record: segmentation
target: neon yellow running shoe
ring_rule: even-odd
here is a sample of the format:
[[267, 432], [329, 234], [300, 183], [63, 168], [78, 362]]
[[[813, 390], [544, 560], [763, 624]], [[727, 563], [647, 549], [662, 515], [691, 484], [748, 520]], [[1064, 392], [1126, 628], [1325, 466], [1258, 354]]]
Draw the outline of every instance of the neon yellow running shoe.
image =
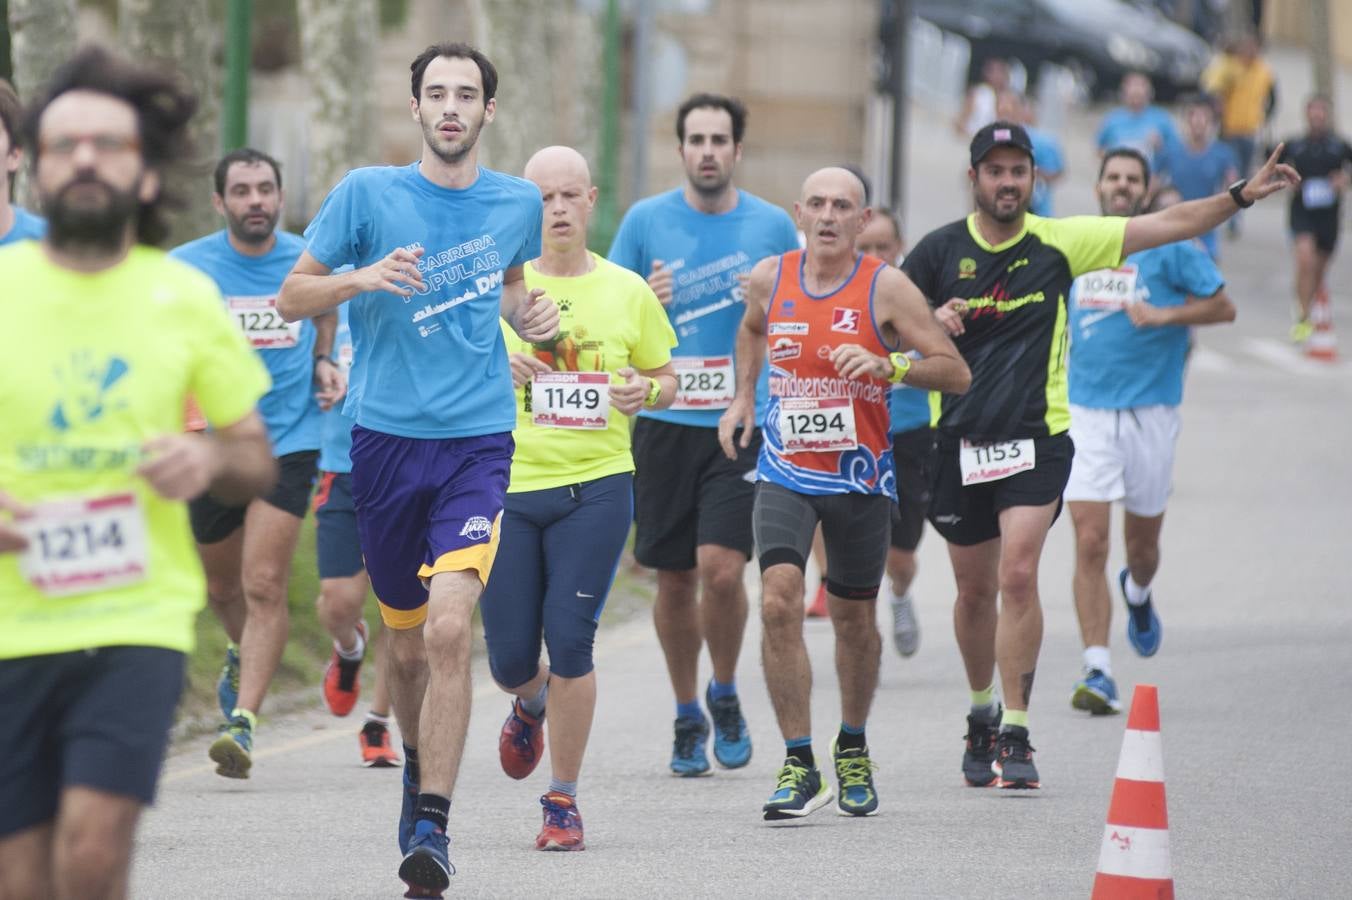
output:
[[878, 809], [878, 801], [871, 773], [878, 767], [870, 759], [867, 748], [838, 750], [833, 738], [831, 750], [839, 786], [837, 801], [837, 814], [844, 816], [876, 816]]
[[764, 820], [771, 821], [805, 817], [831, 801], [832, 794], [817, 768], [804, 766], [796, 757], [787, 757], [779, 773], [776, 791], [763, 806]]

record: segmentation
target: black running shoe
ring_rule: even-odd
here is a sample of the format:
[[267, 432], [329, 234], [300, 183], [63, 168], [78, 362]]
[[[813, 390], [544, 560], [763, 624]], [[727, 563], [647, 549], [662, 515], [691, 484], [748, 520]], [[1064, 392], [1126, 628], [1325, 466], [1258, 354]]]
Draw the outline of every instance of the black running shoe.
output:
[[992, 767], [997, 757], [997, 736], [1001, 711], [998, 707], [992, 719], [984, 720], [971, 715], [967, 716], [968, 730], [966, 736], [966, 747], [963, 757], [962, 768], [964, 777], [969, 785], [975, 787], [988, 787], [995, 781], [996, 774]]
[[1020, 726], [1011, 726], [998, 734], [998, 755], [994, 768], [999, 778], [998, 786], [1003, 789], [1038, 789], [1040, 785], [1038, 773], [1032, 759], [1034, 749], [1029, 742], [1028, 729]]

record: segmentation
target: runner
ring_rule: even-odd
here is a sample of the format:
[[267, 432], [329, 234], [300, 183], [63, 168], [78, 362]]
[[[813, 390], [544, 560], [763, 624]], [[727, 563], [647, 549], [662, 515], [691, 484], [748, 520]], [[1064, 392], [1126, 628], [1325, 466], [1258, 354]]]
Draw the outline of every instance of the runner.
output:
[[0, 193], [0, 246], [26, 239], [40, 239], [45, 232], [46, 224], [41, 217], [13, 204], [11, 198], [15, 180], [22, 163], [23, 154], [22, 141], [23, 109], [18, 96], [9, 82], [0, 78], [0, 159], [3, 159], [5, 184]]
[[[1121, 711], [1107, 644], [1112, 606], [1105, 571], [1110, 544], [1110, 512], [1113, 501], [1123, 502], [1127, 566], [1117, 575], [1128, 609], [1128, 638], [1139, 655], [1153, 656], [1163, 635], [1149, 589], [1159, 565], [1159, 538], [1171, 483], [1185, 365], [1191, 341], [1189, 327], [1233, 321], [1236, 310], [1224, 291], [1222, 276], [1206, 252], [1194, 242], [1178, 242], [1131, 254], [1121, 267], [1083, 274], [1073, 285], [1069, 310], [1071, 334], [1069, 368], [1070, 434], [1076, 450], [1065, 493], [1076, 537], [1075, 604], [1084, 644], [1084, 674], [1073, 691], [1072, 706], [1099, 715]], [[1109, 151], [1102, 161], [1096, 192], [1104, 216], [1138, 216], [1144, 211], [1150, 180], [1149, 167], [1141, 154], [1125, 148]]]
[[[344, 410], [357, 422], [352, 429], [352, 491], [361, 546], [383, 620], [390, 631], [387, 679], [404, 745], [404, 798], [398, 832], [403, 859], [398, 873], [414, 895], [440, 896], [454, 871], [449, 860], [448, 815], [469, 716], [471, 616], [494, 561], [513, 446], [511, 431], [516, 421], [510, 368], [497, 321], [501, 315], [525, 340], [544, 341], [557, 334], [559, 308], [523, 283], [523, 264], [540, 254], [541, 201], [535, 185], [477, 165], [477, 138], [496, 113], [497, 70], [482, 53], [462, 43], [429, 46], [411, 63], [411, 116], [422, 129], [421, 159], [409, 166], [354, 169], [329, 195], [305, 233], [310, 243], [283, 287], [278, 309], [290, 320], [317, 315], [349, 300], [353, 349], [352, 390]], [[348, 263], [354, 271], [330, 276], [331, 271]]]
[[1324, 281], [1338, 241], [1341, 224], [1341, 198], [1349, 183], [1348, 167], [1352, 162], [1352, 146], [1333, 129], [1331, 104], [1328, 98], [1315, 94], [1306, 103], [1306, 133], [1287, 142], [1281, 159], [1294, 167], [1304, 180], [1300, 191], [1292, 194], [1289, 207], [1289, 226], [1293, 236], [1295, 265], [1295, 286], [1297, 319], [1289, 334], [1293, 342], [1302, 343], [1314, 332], [1310, 314], [1314, 297]]
[[[1177, 188], [1182, 199], [1189, 200], [1210, 196], [1237, 179], [1241, 170], [1233, 149], [1216, 138], [1213, 109], [1209, 99], [1195, 95], [1183, 101], [1184, 141], [1162, 154], [1160, 160], [1160, 178]], [[1201, 240], [1213, 260], [1219, 259], [1218, 232], [1214, 230], [1202, 236]]]
[[[1035, 176], [1031, 143], [1021, 125], [1000, 121], [983, 128], [971, 142], [969, 175], [977, 212], [926, 235], [902, 265], [934, 307], [973, 371], [972, 389], [964, 396], [933, 395], [938, 447], [931, 487], [930, 522], [947, 541], [958, 589], [954, 625], [972, 695], [963, 772], [971, 785], [1037, 789], [1040, 784], [1029, 741], [1028, 710], [1043, 630], [1037, 576], [1045, 535], [1058, 514], [1073, 452], [1065, 375], [1066, 301], [1074, 276], [1118, 264], [1131, 253], [1205, 234], [1239, 209], [1300, 180], [1293, 169], [1270, 158], [1256, 175], [1211, 198], [1181, 203], [1157, 213], [1132, 217], [1046, 219], [1026, 214]], [[993, 674], [998, 661], [1002, 692], [998, 696]]]
[[[184, 501], [207, 489], [238, 503], [267, 490], [277, 475], [255, 404], [267, 388], [267, 375], [221, 308], [220, 294], [208, 278], [152, 249], [165, 235], [160, 186], [169, 169], [192, 156], [186, 129], [197, 104], [172, 78], [87, 46], [58, 68], [25, 122], [37, 193], [51, 218], [43, 243], [26, 242], [0, 250], [0, 295], [8, 299], [0, 340], [0, 402], [6, 414], [0, 440], [0, 698], [6, 719], [0, 751], [0, 895], [7, 898], [125, 897], [138, 818], [154, 796], [206, 586], [192, 544]], [[190, 391], [216, 428], [211, 435], [183, 434], [183, 409]]]
[[[890, 546], [887, 555], [886, 570], [890, 584], [889, 602], [893, 625], [892, 633], [894, 648], [903, 657], [912, 656], [918, 650], [920, 634], [911, 588], [917, 570], [916, 551], [922, 535], [929, 498], [928, 472], [933, 449], [928, 392], [900, 383], [893, 386], [888, 395], [890, 427], [896, 475], [897, 505], [892, 509]], [[874, 207], [870, 217], [855, 243], [856, 252], [880, 258], [892, 266], [900, 266], [904, 257], [905, 245], [899, 220], [894, 212], [884, 207]]]
[[208, 602], [229, 637], [224, 668], [218, 683], [218, 698], [224, 721], [208, 752], [220, 775], [231, 778], [249, 778], [257, 717], [269, 684], [281, 660], [289, 629], [288, 588], [291, 564], [316, 474], [321, 408], [316, 396], [329, 406], [342, 395], [345, 382], [330, 356], [337, 315], [330, 313], [290, 326], [276, 312], [276, 292], [305, 246], [300, 236], [276, 229], [284, 201], [279, 164], [264, 153], [246, 147], [224, 155], [215, 168], [213, 205], [226, 221], [227, 228], [173, 249], [170, 255], [210, 275], [225, 296], [226, 308], [271, 373], [272, 388], [259, 404], [280, 469], [279, 482], [268, 495], [245, 504], [230, 504], [206, 494], [193, 500], [189, 507], [193, 531], [207, 576]]
[[1064, 156], [1059, 138], [1053, 133], [1035, 127], [1036, 117], [1032, 102], [1023, 94], [1010, 89], [1000, 94], [995, 118], [1018, 122], [1023, 125], [1032, 142], [1037, 174], [1030, 210], [1033, 214], [1045, 217], [1053, 215], [1052, 189], [1065, 175]]
[[[316, 553], [321, 592], [317, 604], [319, 618], [333, 639], [333, 651], [321, 685], [327, 707], [336, 716], [348, 716], [360, 696], [360, 669], [368, 647], [368, 630], [362, 614], [370, 588], [358, 538], [356, 515], [352, 500], [350, 447], [353, 420], [336, 407], [325, 412], [321, 423], [320, 482], [314, 498]], [[378, 654], [372, 703], [358, 736], [362, 762], [365, 767], [399, 766], [401, 760], [391, 747], [389, 733], [390, 702], [385, 673], [386, 638], [383, 623], [374, 641]], [[345, 378], [351, 370], [352, 350], [347, 303], [339, 306], [334, 359]]]
[[703, 696], [715, 728], [714, 755], [720, 765], [733, 769], [748, 764], [753, 751], [736, 690], [735, 675], [748, 611], [742, 573], [752, 553], [751, 516], [757, 433], [736, 461], [724, 460], [717, 441], [718, 420], [734, 394], [733, 348], [744, 301], [741, 279], [759, 259], [798, 247], [796, 228], [786, 212], [736, 187], [732, 179], [741, 155], [747, 112], [737, 99], [699, 93], [682, 102], [676, 117], [678, 147], [687, 177], [686, 186], [637, 202], [624, 217], [609, 254], [610, 260], [645, 277], [665, 307], [680, 341], [673, 355], [681, 387], [670, 410], [641, 413], [634, 430], [636, 533], [634, 555], [640, 564], [659, 571], [654, 621], [677, 702], [670, 770], [679, 777], [711, 774], [705, 746], [710, 728], [697, 696], [699, 650], [707, 643], [713, 671]]
[[1144, 154], [1152, 163], [1157, 155], [1178, 145], [1180, 141], [1172, 119], [1164, 109], [1153, 104], [1153, 86], [1148, 76], [1141, 72], [1133, 71], [1123, 76], [1120, 89], [1122, 105], [1110, 110], [1105, 116], [1096, 139], [1100, 155], [1117, 147], [1130, 147]]
[[[587, 228], [597, 195], [585, 159], [573, 149], [555, 146], [539, 150], [525, 166], [525, 176], [539, 187], [544, 203], [543, 253], [526, 267], [527, 286], [545, 290], [561, 307], [560, 332], [552, 341], [530, 344], [504, 328], [518, 399], [516, 448], [502, 525], [501, 554], [511, 563], [494, 567], [481, 606], [491, 669], [498, 686], [516, 696], [499, 738], [499, 759], [507, 775], [522, 780], [536, 768], [544, 749], [544, 716], [548, 707], [551, 780], [542, 802], [544, 821], [535, 843], [542, 850], [584, 850], [585, 843], [576, 790], [595, 708], [596, 684], [592, 655], [595, 632], [634, 516], [629, 418], [641, 408], [667, 409], [676, 395], [676, 376], [669, 357], [677, 338], [660, 303], [643, 278], [587, 251]], [[542, 640], [549, 650], [549, 666], [540, 664]]]
[[[762, 576], [763, 665], [769, 692], [787, 751], [775, 791], [762, 808], [766, 821], [802, 818], [831, 801], [831, 791], [818, 771], [811, 743], [811, 672], [804, 637], [804, 567], [819, 520], [827, 550], [828, 602], [836, 637], [835, 660], [841, 691], [841, 727], [830, 748], [839, 786], [838, 813], [853, 816], [874, 816], [878, 808], [865, 727], [877, 680], [881, 644], [875, 619], [875, 602], [884, 570], [896, 479], [888, 430], [888, 383], [964, 392], [970, 373], [908, 278], [879, 259], [855, 253], [854, 244], [870, 216], [860, 180], [843, 168], [826, 168], [808, 176], [794, 210], [807, 239], [807, 249], [760, 261], [752, 271], [746, 312], [737, 342], [738, 384], [736, 397], [719, 422], [718, 439], [729, 460], [750, 446], [755, 424], [757, 375], [769, 353], [770, 399], [765, 415], [753, 520]], [[913, 360], [901, 350], [918, 350], [923, 358]]]

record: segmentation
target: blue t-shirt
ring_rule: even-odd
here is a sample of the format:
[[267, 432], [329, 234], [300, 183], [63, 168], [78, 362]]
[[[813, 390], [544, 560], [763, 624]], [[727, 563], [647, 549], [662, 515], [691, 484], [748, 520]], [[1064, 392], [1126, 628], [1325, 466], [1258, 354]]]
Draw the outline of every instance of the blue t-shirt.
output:
[[928, 391], [900, 383], [890, 390], [888, 400], [890, 419], [890, 433], [895, 434], [931, 426], [931, 413]]
[[528, 181], [480, 167], [474, 184], [460, 190], [441, 187], [424, 178], [417, 162], [401, 167], [372, 167], [353, 170], [330, 192], [305, 233], [312, 257], [332, 270], [349, 263], [358, 268], [375, 263], [399, 247], [425, 249], [418, 265], [426, 287], [408, 298], [385, 292], [362, 293], [350, 299], [349, 319], [355, 356], [344, 411], [366, 429], [408, 438], [443, 439], [511, 432], [516, 422], [515, 394], [499, 323], [504, 273], [540, 255], [543, 206], [538, 188]]
[[[1056, 175], [1063, 171], [1064, 163], [1060, 143], [1057, 137], [1051, 133], [1034, 128], [1026, 129], [1032, 144], [1034, 161], [1039, 174]], [[1050, 185], [1040, 176], [1035, 184], [1029, 210], [1037, 216], [1049, 217], [1053, 215]]]
[[[1072, 288], [1070, 307], [1071, 341], [1069, 357], [1069, 397], [1071, 404], [1100, 409], [1123, 409], [1152, 405], [1178, 405], [1182, 398], [1184, 369], [1191, 340], [1188, 326], [1135, 327], [1122, 309], [1092, 305], [1085, 288], [1098, 273], [1090, 273], [1077, 279]], [[1203, 298], [1213, 296], [1225, 283], [1212, 259], [1194, 242], [1177, 242], [1130, 255], [1119, 272], [1135, 272], [1135, 297], [1160, 307], [1183, 306], [1188, 295]]]
[[169, 255], [193, 266], [210, 276], [216, 283], [236, 324], [246, 333], [272, 377], [272, 389], [259, 401], [258, 411], [266, 424], [275, 456], [320, 448], [320, 413], [313, 386], [315, 330], [309, 319], [287, 325], [275, 311], [275, 299], [283, 282], [306, 246], [300, 236], [279, 230], [275, 232], [276, 244], [264, 257], [241, 255], [230, 243], [225, 229], [172, 249]]
[[[1161, 175], [1168, 178], [1184, 201], [1209, 197], [1223, 190], [1230, 182], [1230, 173], [1238, 173], [1239, 165], [1234, 151], [1230, 146], [1219, 141], [1214, 141], [1198, 153], [1182, 143], [1172, 147], [1159, 159], [1159, 170]], [[1213, 229], [1201, 238], [1213, 260], [1218, 256], [1217, 229]]]
[[[354, 420], [344, 413], [340, 405], [322, 413], [320, 457], [318, 467], [323, 472], [348, 473], [352, 467], [350, 456], [352, 441], [351, 432]], [[350, 378], [353, 354], [349, 320], [348, 303], [344, 302], [337, 309], [339, 320], [334, 341], [333, 358], [344, 374]]]
[[1115, 108], [1106, 115], [1097, 136], [1097, 145], [1100, 152], [1120, 147], [1129, 147], [1142, 152], [1154, 168], [1157, 155], [1177, 145], [1180, 141], [1172, 119], [1163, 109], [1155, 106], [1148, 106], [1139, 112], [1134, 112], [1124, 107]]
[[45, 219], [18, 206], [11, 206], [15, 217], [11, 229], [0, 237], [0, 246], [28, 239], [41, 239], [46, 235], [47, 224]]
[[[627, 211], [608, 254], [610, 260], [647, 278], [654, 260], [661, 260], [673, 275], [673, 296], [666, 309], [679, 341], [672, 358], [717, 358], [733, 356], [736, 335], [744, 315], [744, 300], [738, 274], [748, 272], [762, 259], [799, 248], [796, 226], [785, 211], [745, 191], [739, 191], [736, 208], [714, 216], [691, 208], [680, 188], [639, 201]], [[673, 409], [639, 413], [650, 418], [677, 424], [716, 428], [723, 408]], [[762, 421], [768, 393], [768, 368], [763, 368], [756, 387], [756, 422]]]

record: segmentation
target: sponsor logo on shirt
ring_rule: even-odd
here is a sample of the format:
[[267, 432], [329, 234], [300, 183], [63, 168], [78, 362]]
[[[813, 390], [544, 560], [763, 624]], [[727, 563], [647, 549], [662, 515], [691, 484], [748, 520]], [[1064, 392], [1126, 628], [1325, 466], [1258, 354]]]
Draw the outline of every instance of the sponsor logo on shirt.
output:
[[809, 323], [785, 322], [772, 322], [769, 327], [769, 335], [807, 335], [809, 332]]
[[476, 541], [486, 540], [492, 534], [492, 523], [484, 516], [473, 516], [467, 520], [460, 532], [460, 536]]
[[830, 331], [852, 334], [858, 334], [861, 315], [858, 309], [835, 307], [833, 311], [833, 319]]
[[772, 362], [780, 362], [801, 357], [802, 344], [785, 338], [781, 338], [772, 345], [769, 355]]
[[959, 261], [958, 268], [958, 279], [973, 279], [976, 275], [976, 263], [974, 259], [969, 257], [964, 257]]

